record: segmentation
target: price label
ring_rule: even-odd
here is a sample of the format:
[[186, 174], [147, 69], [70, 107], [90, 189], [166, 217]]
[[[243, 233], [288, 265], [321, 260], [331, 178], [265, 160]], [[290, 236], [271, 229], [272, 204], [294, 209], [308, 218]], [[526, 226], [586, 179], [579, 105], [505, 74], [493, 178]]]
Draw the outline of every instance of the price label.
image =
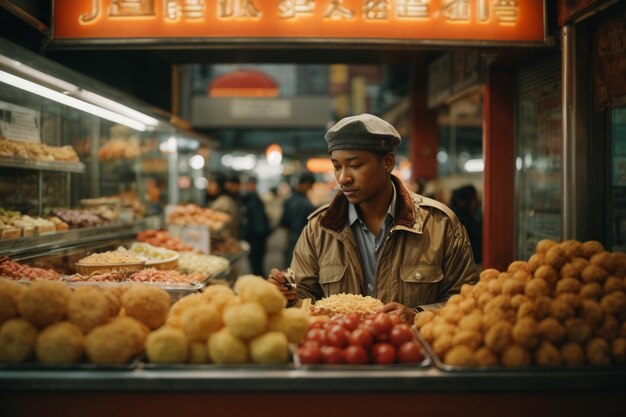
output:
[[171, 224], [167, 226], [169, 234], [192, 246], [197, 249], [206, 254], [210, 254], [210, 231], [208, 227], [196, 225], [179, 225]]

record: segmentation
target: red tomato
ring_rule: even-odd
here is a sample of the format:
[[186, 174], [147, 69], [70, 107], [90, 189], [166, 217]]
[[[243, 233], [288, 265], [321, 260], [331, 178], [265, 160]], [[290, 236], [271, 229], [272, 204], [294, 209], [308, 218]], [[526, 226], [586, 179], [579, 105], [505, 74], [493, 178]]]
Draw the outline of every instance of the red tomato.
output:
[[388, 315], [384, 313], [380, 313], [375, 318], [372, 323], [374, 330], [375, 335], [381, 335], [389, 332], [393, 326], [392, 322]]
[[325, 323], [326, 322], [320, 321], [315, 321], [309, 325], [309, 329], [318, 328], [323, 328]]
[[341, 349], [335, 346], [322, 346], [320, 350], [323, 364], [344, 364], [344, 358]]
[[345, 347], [348, 343], [349, 332], [342, 326], [338, 325], [335, 325], [328, 330], [326, 336], [328, 345], [334, 346], [342, 348]]
[[318, 364], [321, 362], [322, 358], [321, 352], [319, 348], [315, 346], [304, 346], [297, 349], [297, 354], [299, 358], [301, 364]]
[[390, 340], [392, 344], [396, 346], [400, 346], [404, 343], [413, 340], [413, 333], [410, 327], [406, 324], [401, 323], [394, 326], [391, 331], [390, 336]]
[[346, 363], [351, 364], [355, 364], [359, 365], [364, 364], [369, 364], [369, 357], [367, 351], [361, 346], [350, 345], [343, 350], [343, 355]]
[[418, 363], [422, 362], [424, 358], [421, 347], [419, 343], [414, 341], [406, 342], [400, 346], [398, 353], [399, 362], [404, 363]]
[[386, 343], [376, 343], [372, 348], [372, 353], [373, 359], [376, 364], [391, 364], [395, 362], [396, 358], [396, 348], [392, 344]]
[[301, 347], [313, 347], [318, 349], [322, 346], [317, 341], [313, 340], [305, 340], [301, 345]]
[[388, 315], [393, 324], [396, 325], [400, 323], [405, 323], [404, 319], [398, 314], [390, 314]]
[[353, 331], [350, 334], [348, 341], [350, 345], [361, 346], [367, 349], [371, 346], [373, 342], [373, 338], [372, 334], [368, 329], [358, 328]]
[[327, 341], [327, 334], [326, 330], [322, 329], [321, 329], [316, 328], [308, 330], [308, 331], [306, 335], [306, 340], [312, 340], [317, 342], [321, 345], [325, 345]]
[[344, 325], [348, 330], [352, 331], [354, 330], [360, 325], [361, 321], [360, 315], [357, 313], [350, 313], [345, 316], [344, 321]]

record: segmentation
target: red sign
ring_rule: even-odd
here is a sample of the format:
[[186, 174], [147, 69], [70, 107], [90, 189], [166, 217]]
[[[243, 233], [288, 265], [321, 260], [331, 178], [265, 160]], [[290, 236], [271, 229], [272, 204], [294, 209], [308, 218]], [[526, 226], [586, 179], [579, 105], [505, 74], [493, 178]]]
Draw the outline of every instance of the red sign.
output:
[[217, 41], [229, 38], [281, 41], [293, 41], [317, 39], [417, 40], [450, 41], [526, 42], [539, 43], [544, 42], [544, 0], [91, 0], [56, 0], [53, 11], [53, 39], [60, 40], [102, 39], [208, 38]]

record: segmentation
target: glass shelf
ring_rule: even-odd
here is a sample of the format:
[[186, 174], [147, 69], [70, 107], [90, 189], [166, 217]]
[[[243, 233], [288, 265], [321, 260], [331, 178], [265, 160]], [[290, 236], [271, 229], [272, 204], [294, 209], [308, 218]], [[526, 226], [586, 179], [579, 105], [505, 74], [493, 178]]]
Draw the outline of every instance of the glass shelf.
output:
[[85, 165], [81, 162], [77, 163], [53, 161], [42, 161], [27, 159], [12, 157], [0, 156], [0, 167], [4, 167], [24, 169], [47, 171], [67, 172], [74, 173], [84, 173], [85, 169]]

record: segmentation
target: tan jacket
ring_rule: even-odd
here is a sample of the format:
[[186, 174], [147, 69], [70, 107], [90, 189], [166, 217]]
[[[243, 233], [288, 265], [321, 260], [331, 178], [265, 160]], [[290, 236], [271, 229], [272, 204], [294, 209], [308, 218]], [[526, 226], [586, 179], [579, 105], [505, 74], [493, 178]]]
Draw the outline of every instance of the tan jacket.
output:
[[[391, 176], [397, 191], [396, 212], [394, 222], [382, 247], [375, 279], [375, 288], [373, 296], [385, 303], [395, 301], [412, 308], [419, 306], [424, 309], [434, 308], [454, 294], [458, 293], [462, 284], [475, 282], [478, 275], [467, 233], [453, 212], [444, 204], [407, 191], [398, 178]], [[321, 207], [309, 216], [309, 220], [296, 245], [291, 266], [295, 273], [299, 298], [311, 298], [315, 301], [333, 294], [344, 293], [363, 294], [362, 269], [356, 242], [348, 223], [348, 200], [339, 192], [331, 204]]]

